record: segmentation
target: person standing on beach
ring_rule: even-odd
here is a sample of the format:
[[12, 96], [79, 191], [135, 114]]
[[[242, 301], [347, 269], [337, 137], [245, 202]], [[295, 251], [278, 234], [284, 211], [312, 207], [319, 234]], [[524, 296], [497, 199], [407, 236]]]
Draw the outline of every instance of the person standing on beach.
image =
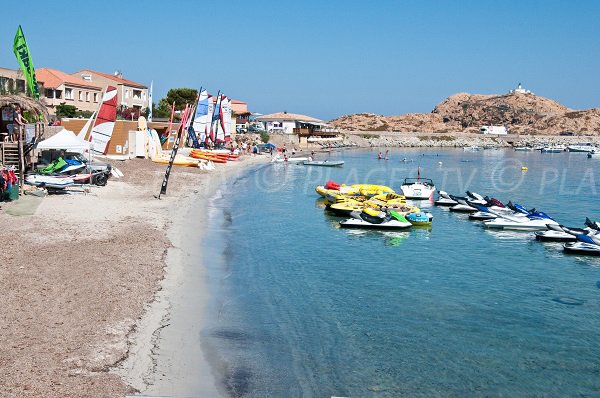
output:
[[13, 115], [13, 120], [14, 122], [12, 126], [12, 132], [9, 136], [9, 142], [15, 142], [14, 135], [17, 134], [17, 142], [20, 138], [21, 132], [23, 131], [25, 124], [29, 122], [24, 118], [21, 113], [21, 109], [19, 105], [16, 105]]

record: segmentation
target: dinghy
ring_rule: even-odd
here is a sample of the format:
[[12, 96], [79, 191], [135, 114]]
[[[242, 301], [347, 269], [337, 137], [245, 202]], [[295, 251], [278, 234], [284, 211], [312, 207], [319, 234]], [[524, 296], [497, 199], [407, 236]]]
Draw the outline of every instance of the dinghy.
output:
[[307, 166], [311, 166], [332, 167], [342, 167], [345, 162], [341, 160], [335, 161], [336, 160], [331, 161], [327, 160], [321, 161], [310, 160], [306, 160], [302, 162], [304, 163], [303, 164]]

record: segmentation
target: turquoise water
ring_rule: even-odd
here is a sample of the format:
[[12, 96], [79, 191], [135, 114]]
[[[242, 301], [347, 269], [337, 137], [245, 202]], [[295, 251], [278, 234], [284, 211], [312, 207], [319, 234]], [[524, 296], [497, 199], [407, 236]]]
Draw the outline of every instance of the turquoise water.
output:
[[213, 297], [203, 341], [228, 394], [237, 397], [403, 397], [525, 397], [598, 396], [600, 392], [600, 259], [563, 255], [561, 245], [536, 242], [531, 233], [487, 231], [476, 222], [438, 207], [430, 207], [435, 219], [431, 229], [416, 229], [406, 232], [364, 232], [338, 229], [339, 218], [326, 213], [313, 188], [330, 180], [348, 183], [366, 182], [387, 184], [398, 190], [404, 177], [415, 177], [419, 166], [423, 177], [432, 178], [438, 189], [461, 195], [466, 189], [543, 210], [564, 224], [581, 227], [586, 216], [599, 220], [600, 163], [578, 153], [547, 154], [492, 150], [471, 153], [460, 150], [392, 149], [389, 161], [376, 160], [377, 151], [345, 151], [330, 155], [346, 161], [343, 168], [323, 168], [286, 164], [271, 165], [252, 171], [222, 190], [228, 194], [215, 201], [209, 211], [205, 258]]

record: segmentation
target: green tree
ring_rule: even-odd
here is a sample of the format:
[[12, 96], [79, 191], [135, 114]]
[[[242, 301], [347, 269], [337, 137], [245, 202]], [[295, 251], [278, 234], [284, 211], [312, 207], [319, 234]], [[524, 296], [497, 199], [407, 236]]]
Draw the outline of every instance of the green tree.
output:
[[56, 106], [56, 114], [59, 118], [60, 117], [72, 118], [76, 116], [77, 109], [75, 106], [71, 105], [67, 105], [64, 102]]
[[156, 118], [169, 118], [171, 113], [171, 107], [172, 105], [167, 102], [166, 98], [162, 98], [159, 102], [157, 106], [153, 108], [153, 117]]
[[[180, 110], [184, 109], [186, 104], [194, 104], [198, 93], [197, 89], [185, 88], [177, 88], [175, 89], [170, 89], [167, 94], [165, 100], [167, 104], [171, 104], [175, 101], [175, 109]], [[169, 115], [170, 113], [170, 105], [169, 107]]]

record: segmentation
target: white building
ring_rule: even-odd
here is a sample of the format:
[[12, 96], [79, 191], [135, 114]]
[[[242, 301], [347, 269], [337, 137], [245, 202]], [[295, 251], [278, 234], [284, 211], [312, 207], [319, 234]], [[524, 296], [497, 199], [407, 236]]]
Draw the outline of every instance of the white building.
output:
[[519, 94], [535, 94], [529, 90], [523, 89], [521, 83], [519, 83], [517, 87], [517, 88], [514, 89], [509, 91], [510, 94], [516, 93]]
[[279, 112], [277, 113], [263, 115], [256, 118], [256, 120], [263, 123], [266, 131], [270, 133], [293, 134], [298, 132], [293, 130], [295, 129], [305, 128], [307, 125], [322, 126], [326, 125], [323, 121], [309, 116], [284, 112]]

